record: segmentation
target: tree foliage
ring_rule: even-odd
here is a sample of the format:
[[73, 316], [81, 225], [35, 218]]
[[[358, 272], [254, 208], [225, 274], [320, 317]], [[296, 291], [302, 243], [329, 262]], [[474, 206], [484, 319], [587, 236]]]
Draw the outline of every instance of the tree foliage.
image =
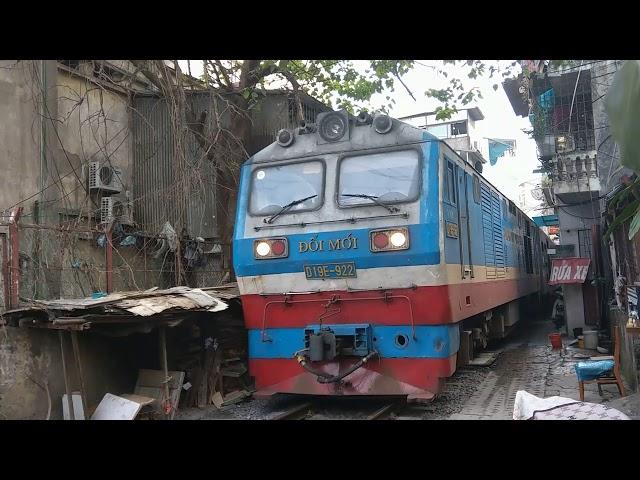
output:
[[[222, 241], [228, 245], [231, 241], [240, 165], [248, 155], [246, 148], [251, 134], [251, 110], [260, 104], [261, 99], [267, 89], [282, 88], [291, 91], [295, 99], [297, 119], [303, 121], [303, 111], [300, 93], [304, 92], [329, 105], [355, 113], [359, 110], [370, 110], [372, 96], [388, 91], [394, 91], [399, 85], [415, 100], [413, 93], [403, 81], [403, 77], [417, 66], [415, 60], [370, 60], [364, 70], [356, 62], [348, 60], [203, 60], [203, 75], [196, 80], [190, 73], [190, 64], [187, 65], [187, 72], [183, 72], [178, 61], [173, 61], [173, 68], [169, 68], [165, 60], [134, 60], [134, 64], [165, 96], [169, 104], [176, 135], [182, 139], [188, 130], [194, 135], [204, 155], [215, 165], [217, 177], [216, 190], [218, 224]], [[466, 105], [483, 96], [480, 87], [467, 88], [459, 78], [451, 77], [449, 87], [442, 89], [428, 89], [425, 94], [443, 103], [437, 110], [437, 119], [449, 118], [459, 104]], [[229, 125], [223, 128], [220, 121], [215, 122], [218, 128], [207, 128], [212, 116], [217, 114], [215, 104], [196, 118], [186, 97], [186, 91], [195, 89], [209, 91], [212, 97], [224, 103], [229, 114]], [[449, 60], [443, 62], [438, 72], [447, 78], [447, 65], [463, 65], [466, 69], [466, 76], [473, 81], [486, 74], [492, 78], [499, 73], [505, 78], [510, 75], [515, 61], [507, 71], [500, 72], [496, 66], [479, 60], [457, 61]], [[393, 107], [395, 100], [387, 95], [386, 103], [379, 108], [385, 112]]]

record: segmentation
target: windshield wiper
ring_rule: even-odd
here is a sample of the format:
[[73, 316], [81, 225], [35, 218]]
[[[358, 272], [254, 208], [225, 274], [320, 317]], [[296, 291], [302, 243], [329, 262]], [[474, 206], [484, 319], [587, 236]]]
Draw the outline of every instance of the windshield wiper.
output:
[[361, 198], [368, 199], [392, 213], [396, 213], [400, 210], [396, 207], [388, 205], [379, 200], [377, 196], [370, 195], [364, 194], [340, 194], [344, 197]]
[[284, 206], [276, 213], [270, 217], [266, 219], [264, 219], [264, 223], [270, 224], [279, 216], [286, 212], [293, 207], [304, 202], [313, 198], [317, 197], [319, 195], [314, 195], [310, 196], [297, 200], [295, 200]]

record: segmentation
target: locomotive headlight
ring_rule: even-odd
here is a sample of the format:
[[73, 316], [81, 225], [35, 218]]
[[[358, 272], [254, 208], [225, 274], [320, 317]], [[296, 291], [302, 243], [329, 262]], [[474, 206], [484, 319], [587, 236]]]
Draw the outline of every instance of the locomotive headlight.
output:
[[400, 228], [375, 230], [370, 232], [370, 250], [373, 252], [381, 252], [401, 250], [405, 250], [409, 248], [409, 230], [405, 227], [398, 227]]
[[325, 141], [332, 142], [340, 140], [345, 134], [347, 125], [344, 117], [336, 112], [332, 112], [325, 116], [320, 123], [319, 130], [320, 135]]
[[270, 245], [266, 242], [259, 242], [256, 246], [256, 252], [258, 256], [264, 257], [268, 255], [271, 253], [271, 249]]
[[288, 256], [288, 242], [286, 238], [272, 238], [268, 239], [260, 239], [254, 241], [254, 258], [260, 260], [266, 259], [283, 258]]
[[398, 231], [391, 234], [390, 239], [391, 244], [396, 248], [404, 246], [406, 243], [407, 238], [405, 234], [400, 231]]

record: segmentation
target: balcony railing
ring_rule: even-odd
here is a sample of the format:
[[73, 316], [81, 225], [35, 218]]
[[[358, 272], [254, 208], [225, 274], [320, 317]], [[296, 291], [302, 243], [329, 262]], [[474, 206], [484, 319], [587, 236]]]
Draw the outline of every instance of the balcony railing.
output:
[[601, 190], [600, 188], [595, 150], [591, 152], [560, 155], [555, 156], [550, 163], [551, 169], [550, 176], [552, 181], [555, 194], [559, 195], [588, 193]]

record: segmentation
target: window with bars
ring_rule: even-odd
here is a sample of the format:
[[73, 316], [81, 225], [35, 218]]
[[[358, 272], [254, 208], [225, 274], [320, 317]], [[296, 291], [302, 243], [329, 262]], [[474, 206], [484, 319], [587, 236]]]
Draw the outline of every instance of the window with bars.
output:
[[592, 258], [592, 254], [591, 229], [584, 229], [582, 230], [578, 230], [578, 237], [579, 257], [584, 258]]
[[588, 70], [580, 71], [580, 76], [575, 72], [565, 74], [560, 77], [552, 77], [537, 78], [532, 89], [535, 107], [536, 122], [541, 134], [557, 136], [570, 135], [575, 143], [575, 150], [586, 151], [595, 149], [595, 138], [591, 84], [591, 76]]

